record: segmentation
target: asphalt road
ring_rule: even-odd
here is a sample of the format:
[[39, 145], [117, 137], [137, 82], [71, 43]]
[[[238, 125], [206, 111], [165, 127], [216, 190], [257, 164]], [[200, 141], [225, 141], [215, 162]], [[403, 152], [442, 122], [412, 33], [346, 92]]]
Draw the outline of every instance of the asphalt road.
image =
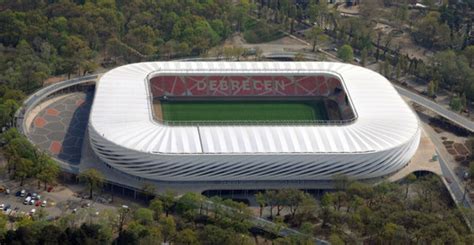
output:
[[437, 152], [439, 161], [443, 175], [447, 183], [447, 185], [451, 190], [451, 192], [454, 196], [458, 203], [463, 205], [463, 206], [467, 208], [471, 208], [471, 204], [468, 197], [464, 197], [464, 189], [459, 182], [456, 175], [454, 174], [452, 170], [448, 167], [446, 162], [441, 155]]
[[429, 99], [408, 90], [399, 86], [394, 84], [394, 86], [401, 95], [406, 97], [418, 104], [419, 104], [433, 111], [447, 119], [473, 132], [474, 132], [474, 122], [467, 118], [446, 108], [443, 106]]

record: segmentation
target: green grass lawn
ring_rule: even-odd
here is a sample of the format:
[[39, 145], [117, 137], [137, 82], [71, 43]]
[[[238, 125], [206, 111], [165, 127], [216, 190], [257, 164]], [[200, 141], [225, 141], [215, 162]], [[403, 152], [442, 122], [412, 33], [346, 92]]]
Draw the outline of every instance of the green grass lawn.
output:
[[166, 121], [176, 122], [193, 121], [205, 121], [209, 122], [222, 121], [231, 121], [235, 122], [252, 121], [282, 121], [287, 120], [291, 121], [316, 120], [328, 120], [327, 114], [323, 101], [304, 101], [299, 102], [269, 101], [209, 101], [202, 102], [198, 101], [162, 101], [161, 105], [163, 114], [163, 119]]

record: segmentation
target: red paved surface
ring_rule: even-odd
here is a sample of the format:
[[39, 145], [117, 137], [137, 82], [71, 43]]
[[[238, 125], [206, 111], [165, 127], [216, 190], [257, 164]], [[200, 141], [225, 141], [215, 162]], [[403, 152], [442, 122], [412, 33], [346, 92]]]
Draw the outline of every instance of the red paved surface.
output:
[[49, 151], [53, 153], [54, 154], [59, 154], [59, 152], [60, 152], [62, 148], [62, 144], [58, 141], [52, 141], [50, 147]]
[[53, 108], [48, 108], [46, 111], [47, 114], [52, 116], [56, 116], [59, 115], [59, 111]]
[[39, 127], [40, 128], [44, 127], [44, 125], [48, 122], [42, 117], [37, 117], [34, 121], [34, 123], [35, 127]]
[[85, 103], [85, 100], [83, 99], [78, 99], [75, 104], [77, 105], [75, 106], [80, 106]]

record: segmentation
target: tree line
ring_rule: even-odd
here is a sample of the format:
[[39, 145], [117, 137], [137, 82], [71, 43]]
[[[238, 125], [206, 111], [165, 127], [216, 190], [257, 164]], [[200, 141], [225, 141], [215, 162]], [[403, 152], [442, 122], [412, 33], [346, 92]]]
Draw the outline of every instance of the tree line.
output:
[[51, 157], [37, 148], [27, 139], [16, 130], [16, 128], [11, 128], [2, 134], [2, 139], [4, 144], [3, 151], [7, 161], [7, 167], [6, 165], [7, 172], [11, 177], [20, 181], [20, 186], [23, 186], [25, 180], [32, 178], [38, 181], [38, 187], [39, 189], [42, 183], [46, 191], [47, 186], [55, 183], [60, 172], [60, 167]]
[[417, 178], [413, 173], [399, 183], [391, 183], [385, 182], [374, 185], [349, 180], [341, 175], [335, 179], [336, 191], [327, 192], [316, 198], [302, 191], [289, 189], [277, 190], [270, 190], [255, 194], [256, 200], [260, 207], [260, 215], [298, 229], [304, 233], [320, 237], [325, 236], [333, 244], [349, 244], [353, 243], [370, 244], [418, 244], [422, 243], [431, 244], [469, 244], [473, 242], [474, 237], [463, 220], [462, 213], [466, 212], [472, 219], [472, 211], [459, 209], [451, 201], [449, 195], [438, 177], [429, 175]]
[[[473, 244], [474, 235], [470, 233], [461, 215], [464, 212], [472, 217], [472, 212], [459, 209], [451, 202], [445, 188], [438, 177], [429, 175], [418, 178], [412, 174], [399, 183], [382, 183], [371, 185], [341, 177], [336, 178], [336, 190], [324, 193], [316, 198], [312, 195], [304, 191], [293, 189], [268, 190], [255, 195], [259, 208], [257, 212], [262, 217], [270, 219], [277, 224], [272, 231], [266, 232], [256, 229], [250, 219], [256, 214], [245, 204], [214, 196], [210, 198], [197, 193], [188, 193], [178, 196], [171, 191], [167, 191], [151, 199], [147, 205], [135, 205], [102, 210], [98, 214], [93, 208], [81, 208], [75, 213], [67, 213], [53, 220], [47, 219], [47, 215], [44, 211], [34, 215], [32, 219], [20, 219], [13, 223], [14, 229], [6, 229], [7, 218], [0, 213], [0, 241], [4, 244], [153, 244], [164, 242], [175, 244], [265, 244], [314, 244], [313, 237], [324, 238], [333, 244], [365, 243], [370, 244]], [[298, 229], [301, 233], [283, 237], [275, 236], [284, 226]]]
[[247, 1], [235, 5], [230, 1], [143, 1], [139, 0], [125, 1], [115, 1], [105, 0], [95, 1], [68, 0], [64, 1], [1, 1], [0, 6], [0, 53], [0, 80], [11, 87], [29, 93], [39, 87], [44, 80], [53, 75], [70, 74], [82, 74], [92, 72], [103, 65], [113, 65], [119, 62], [134, 62], [157, 58], [168, 59], [185, 56], [202, 54], [240, 28], [250, 7]]

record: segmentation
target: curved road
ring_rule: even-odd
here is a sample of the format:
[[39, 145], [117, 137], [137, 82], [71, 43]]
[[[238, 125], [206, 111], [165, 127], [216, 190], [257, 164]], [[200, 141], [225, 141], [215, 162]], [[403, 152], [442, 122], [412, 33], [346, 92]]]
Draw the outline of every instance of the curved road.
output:
[[415, 93], [397, 85], [393, 84], [399, 93], [401, 95], [408, 98], [414, 102], [427, 108], [435, 112], [441, 116], [455, 123], [460, 126], [465, 128], [474, 133], [474, 122], [467, 118], [457, 113], [452, 111], [437, 103], [429, 99]]

